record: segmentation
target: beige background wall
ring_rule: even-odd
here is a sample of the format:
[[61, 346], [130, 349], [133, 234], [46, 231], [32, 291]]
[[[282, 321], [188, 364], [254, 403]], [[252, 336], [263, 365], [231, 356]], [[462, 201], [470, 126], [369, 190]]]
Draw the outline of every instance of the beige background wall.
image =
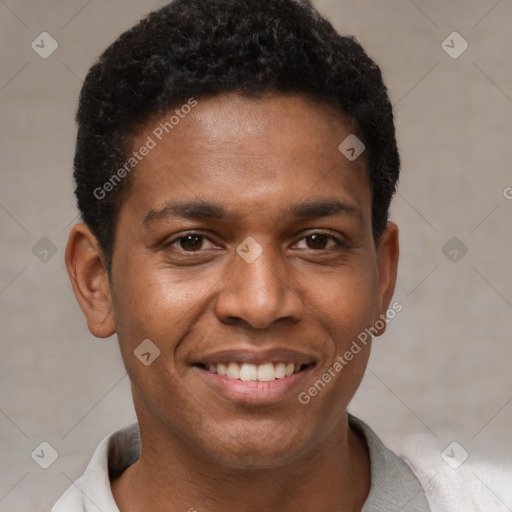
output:
[[[417, 436], [441, 450], [455, 439], [469, 454], [469, 459], [511, 466], [512, 386], [511, 358], [512, 298], [512, 187], [512, 68], [510, 59], [512, 10], [511, 1], [415, 0], [318, 0], [316, 4], [344, 34], [355, 34], [382, 68], [396, 109], [399, 142], [403, 163], [402, 178], [391, 216], [401, 227], [402, 255], [396, 298], [404, 309], [391, 323], [386, 335], [376, 341], [367, 376], [352, 405], [352, 411], [365, 420], [394, 448]], [[0, 277], [0, 511], [46, 510], [83, 470], [98, 442], [109, 432], [134, 420], [128, 383], [114, 339], [99, 341], [90, 335], [73, 296], [62, 261], [67, 234], [76, 217], [71, 176], [75, 129], [73, 117], [81, 84], [87, 70], [102, 50], [144, 13], [166, 3], [162, 1], [110, 0], [1, 0], [0, 5], [1, 53], [0, 88], [1, 122], [0, 221], [1, 258]], [[31, 47], [31, 43], [43, 31], [49, 32], [60, 46], [48, 59], [42, 59]], [[59, 458], [45, 471], [30, 456], [41, 442], [51, 443]], [[440, 45], [455, 30], [470, 44], [466, 51], [455, 60]], [[447, 40], [451, 53], [460, 51], [462, 41]], [[444, 246], [454, 236], [456, 245]]]

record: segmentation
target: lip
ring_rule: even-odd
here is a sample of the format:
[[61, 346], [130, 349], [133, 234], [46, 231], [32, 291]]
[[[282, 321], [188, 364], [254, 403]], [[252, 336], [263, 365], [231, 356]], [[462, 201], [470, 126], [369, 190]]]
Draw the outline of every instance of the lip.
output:
[[315, 359], [307, 354], [287, 349], [271, 349], [273, 350], [259, 351], [235, 350], [226, 350], [210, 354], [199, 356], [195, 362], [196, 365], [215, 365], [221, 363], [237, 362], [241, 364], [243, 363], [259, 365], [267, 363], [291, 363], [303, 365], [310, 365], [315, 363]]
[[[243, 381], [226, 377], [209, 371], [199, 365], [195, 365], [192, 369], [197, 372], [198, 376], [218, 395], [229, 401], [245, 404], [272, 404], [286, 399], [291, 396], [295, 399], [298, 394], [304, 387], [303, 381], [313, 368], [315, 364], [309, 364], [297, 373], [270, 382], [250, 381]], [[254, 359], [250, 359], [243, 362], [252, 362]], [[268, 358], [265, 362], [269, 362]]]

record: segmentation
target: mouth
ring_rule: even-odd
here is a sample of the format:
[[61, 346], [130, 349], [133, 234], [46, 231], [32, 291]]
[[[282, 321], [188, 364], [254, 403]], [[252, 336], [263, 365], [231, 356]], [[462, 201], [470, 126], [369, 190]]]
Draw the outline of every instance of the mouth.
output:
[[301, 353], [284, 350], [275, 350], [257, 353], [246, 351], [227, 351], [203, 357], [192, 366], [197, 369], [203, 383], [218, 396], [232, 402], [260, 404], [267, 404], [293, 398], [304, 385], [304, 380], [306, 376], [317, 364], [314, 359]]

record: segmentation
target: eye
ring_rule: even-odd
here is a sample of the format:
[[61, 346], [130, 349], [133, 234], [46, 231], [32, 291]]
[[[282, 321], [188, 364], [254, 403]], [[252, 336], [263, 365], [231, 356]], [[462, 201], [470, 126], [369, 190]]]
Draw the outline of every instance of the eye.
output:
[[214, 247], [214, 244], [204, 236], [200, 234], [195, 233], [191, 233], [180, 237], [173, 240], [167, 244], [167, 247], [171, 247], [176, 249], [180, 249], [187, 252], [197, 252], [202, 249]]
[[[343, 246], [343, 244], [340, 240], [333, 236], [325, 233], [313, 233], [303, 238], [297, 245], [298, 247], [304, 240], [307, 249], [320, 250], [324, 250], [329, 249], [333, 247], [339, 246]], [[304, 248], [303, 246], [298, 248]]]

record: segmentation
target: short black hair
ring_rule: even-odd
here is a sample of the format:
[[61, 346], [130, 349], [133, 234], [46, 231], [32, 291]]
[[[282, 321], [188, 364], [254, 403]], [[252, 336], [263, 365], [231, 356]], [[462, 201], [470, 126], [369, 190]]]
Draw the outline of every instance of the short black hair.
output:
[[[336, 107], [354, 123], [357, 135], [367, 147], [364, 154], [372, 195], [372, 229], [375, 242], [379, 239], [387, 224], [389, 207], [398, 181], [400, 162], [396, 142], [392, 106], [379, 68], [354, 37], [340, 36], [307, 0], [175, 0], [164, 7], [148, 15], [109, 46], [87, 73], [80, 96], [77, 114], [78, 131], [74, 164], [75, 193], [82, 219], [96, 236], [104, 253], [107, 269], [110, 274], [118, 213], [130, 180], [128, 175], [112, 184], [111, 178], [130, 157], [134, 138], [148, 121], [190, 101], [232, 92], [244, 95], [298, 94]], [[104, 185], [110, 181], [107, 193]]]

